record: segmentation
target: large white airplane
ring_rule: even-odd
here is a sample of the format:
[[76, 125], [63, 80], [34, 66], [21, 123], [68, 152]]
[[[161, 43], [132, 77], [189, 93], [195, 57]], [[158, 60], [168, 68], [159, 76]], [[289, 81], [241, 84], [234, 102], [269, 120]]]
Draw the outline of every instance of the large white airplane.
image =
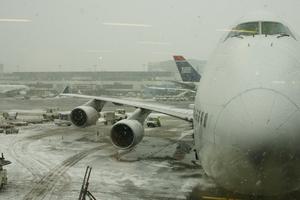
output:
[[91, 100], [85, 104], [74, 109], [71, 113], [72, 122], [77, 126], [82, 127], [94, 124], [99, 117], [99, 113], [106, 102], [110, 102], [132, 106], [138, 108], [129, 118], [118, 122], [112, 127], [110, 137], [114, 146], [120, 149], [131, 149], [142, 140], [144, 133], [143, 123], [147, 115], [153, 111], [176, 117], [194, 123], [194, 138], [196, 151], [206, 174], [214, 179], [216, 183], [225, 189], [244, 194], [279, 195], [291, 192], [299, 189], [300, 179], [300, 63], [299, 54], [300, 50], [299, 39], [284, 22], [275, 17], [261, 13], [257, 13], [241, 20], [222, 39], [209, 61], [199, 84], [195, 102], [194, 110], [182, 109], [176, 109], [168, 106], [137, 102], [130, 100], [72, 94], [63, 94], [67, 96], [87, 98]]

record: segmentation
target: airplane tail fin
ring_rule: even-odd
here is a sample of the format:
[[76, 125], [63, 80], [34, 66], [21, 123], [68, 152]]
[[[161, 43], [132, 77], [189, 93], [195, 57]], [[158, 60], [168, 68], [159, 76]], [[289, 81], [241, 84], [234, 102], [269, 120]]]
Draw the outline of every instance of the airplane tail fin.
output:
[[[69, 87], [71, 86], [66, 86], [61, 93], [62, 94], [71, 94], [72, 92], [71, 88]], [[77, 94], [82, 94], [80, 90], [79, 91], [78, 89]]]
[[177, 66], [177, 67], [182, 79], [182, 81], [187, 82], [199, 82], [201, 78], [201, 76], [193, 67], [183, 56], [177, 55], [178, 56], [173, 56], [174, 59]]
[[71, 93], [71, 91], [69, 86], [66, 86], [61, 93], [63, 94], [67, 94]]

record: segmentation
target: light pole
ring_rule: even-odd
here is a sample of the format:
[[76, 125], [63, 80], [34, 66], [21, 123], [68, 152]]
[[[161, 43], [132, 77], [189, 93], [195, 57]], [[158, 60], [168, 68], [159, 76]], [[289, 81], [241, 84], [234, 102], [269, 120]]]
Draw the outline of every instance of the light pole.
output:
[[99, 56], [98, 58], [99, 62], [99, 68], [100, 70], [98, 71], [101, 71], [101, 62], [103, 58], [101, 57], [103, 56]]
[[[98, 57], [99, 63], [99, 68], [100, 70], [98, 71], [101, 71], [101, 66], [102, 56], [100, 56]], [[100, 78], [100, 83], [101, 87], [103, 87], [102, 84], [102, 80], [101, 73], [99, 74]]]

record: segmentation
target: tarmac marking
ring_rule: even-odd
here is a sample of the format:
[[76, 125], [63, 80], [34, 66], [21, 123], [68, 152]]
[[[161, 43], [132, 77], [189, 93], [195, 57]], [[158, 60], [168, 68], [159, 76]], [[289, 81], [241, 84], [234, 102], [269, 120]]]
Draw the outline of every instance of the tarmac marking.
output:
[[222, 197], [218, 197], [206, 196], [202, 196], [202, 199], [213, 200], [239, 200], [241, 199], [230, 198]]
[[241, 199], [230, 198], [224, 197], [220, 197], [206, 196], [202, 196], [203, 199], [214, 200], [239, 200]]
[[30, 192], [27, 193], [23, 199], [26, 200], [44, 199], [45, 196], [50, 192], [51, 192], [61, 177], [65, 174], [68, 169], [90, 154], [102, 149], [109, 145], [101, 145], [103, 146], [98, 146], [81, 152], [74, 155], [68, 158], [48, 172], [45, 176], [41, 178], [39, 182], [32, 188]]
[[171, 169], [175, 167], [167, 166], [169, 165], [157, 164], [153, 164], [149, 163], [150, 166], [161, 168], [170, 168]]

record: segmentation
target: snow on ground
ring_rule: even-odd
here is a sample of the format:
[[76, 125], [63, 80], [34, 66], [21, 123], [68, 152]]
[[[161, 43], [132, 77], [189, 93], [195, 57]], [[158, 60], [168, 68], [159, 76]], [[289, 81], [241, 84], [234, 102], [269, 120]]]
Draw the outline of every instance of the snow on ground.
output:
[[[194, 158], [193, 153], [189, 153], [180, 160], [174, 158], [178, 145], [176, 138], [180, 137], [181, 133], [190, 128], [189, 124], [176, 119], [164, 117], [162, 120], [163, 128], [146, 129], [146, 135], [142, 142], [131, 152], [119, 152], [110, 145], [108, 136], [110, 127], [100, 124], [84, 129], [73, 127], [59, 127], [51, 123], [31, 125], [20, 129], [20, 133], [16, 135], [8, 135], [0, 134], [0, 150], [12, 164], [7, 166], [9, 183], [0, 193], [0, 199], [14, 200], [23, 199], [53, 199], [66, 200], [78, 198], [86, 165], [93, 167], [90, 183], [90, 191], [99, 199], [185, 199], [202, 176], [200, 167], [191, 163]], [[96, 136], [97, 131], [101, 133], [100, 138]]]

